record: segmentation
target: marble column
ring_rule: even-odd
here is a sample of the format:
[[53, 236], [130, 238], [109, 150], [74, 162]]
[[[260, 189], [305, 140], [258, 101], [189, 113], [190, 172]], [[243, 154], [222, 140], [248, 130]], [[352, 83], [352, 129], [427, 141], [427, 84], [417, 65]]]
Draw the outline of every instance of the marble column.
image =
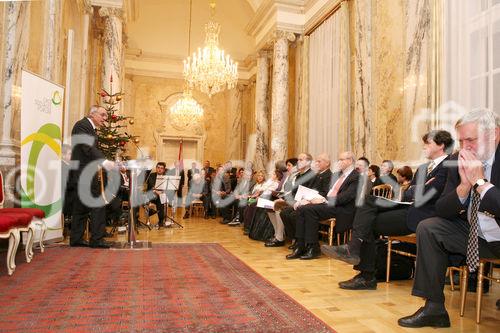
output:
[[[101, 83], [103, 88], [110, 93], [121, 92], [122, 70], [122, 54], [123, 50], [122, 41], [122, 17], [123, 13], [122, 9], [115, 8], [101, 7], [98, 14], [105, 19], [105, 22], [103, 36], [103, 60], [102, 79]], [[119, 110], [120, 108], [120, 103], [116, 105]]]
[[268, 105], [269, 67], [269, 62], [270, 52], [266, 51], [260, 51], [258, 55], [257, 62], [256, 84], [255, 91], [255, 123], [256, 143], [255, 156], [254, 158], [255, 170], [265, 170], [267, 165], [269, 154], [269, 110]]
[[273, 55], [272, 99], [271, 122], [271, 162], [287, 159], [288, 134], [289, 82], [289, 65], [288, 61], [289, 43], [295, 41], [295, 36], [292, 32], [276, 31], [274, 37], [275, 37]]
[[372, 109], [372, 10], [372, 0], [357, 0], [353, 2], [354, 10], [355, 27], [354, 36], [354, 75], [353, 128], [353, 150], [356, 156], [366, 156], [373, 159], [373, 151], [372, 144], [376, 143], [371, 140], [373, 116]]
[[241, 133], [242, 121], [242, 97], [245, 87], [239, 84], [236, 87], [228, 92], [230, 95], [229, 102], [229, 106], [227, 122], [226, 141], [227, 145], [226, 158], [228, 160], [242, 160], [241, 147], [242, 137]]
[[[20, 86], [15, 84], [20, 84], [20, 72], [22, 64], [26, 61], [27, 51], [27, 40], [29, 33], [29, 3], [13, 2], [4, 3], [4, 34], [2, 38], [4, 45], [2, 57], [3, 65], [2, 86], [1, 84], [2, 108], [0, 112], [2, 116], [2, 128], [0, 146], [0, 165], [11, 166], [15, 165], [15, 157], [19, 152], [19, 148], [18, 143], [13, 132], [13, 124], [15, 117], [16, 109], [14, 104], [19, 105], [20, 91]], [[18, 99], [16, 104], [15, 98]]]
[[84, 8], [83, 25], [83, 29], [82, 31], [83, 35], [81, 48], [82, 52], [81, 72], [80, 93], [79, 120], [83, 117], [88, 107], [87, 89], [89, 72], [89, 44], [90, 22], [90, 18], [93, 12], [93, 7], [89, 4], [86, 3]]
[[0, 151], [0, 169], [3, 173], [4, 178], [5, 198], [4, 206], [9, 207], [13, 205], [12, 197], [15, 191], [14, 180], [11, 171], [16, 172], [15, 166], [20, 154], [19, 135], [20, 137], [19, 121], [20, 117], [19, 112], [21, 91], [20, 87], [21, 73], [21, 69], [26, 63], [29, 38], [30, 20], [30, 3], [18, 2], [11, 1], [4, 4], [3, 21], [3, 34], [0, 39], [4, 45], [0, 59], [2, 63], [0, 67], [3, 71], [1, 76], [0, 91], [2, 106], [0, 110], [1, 126]]
[[60, 35], [62, 10], [61, 8], [61, 0], [47, 0], [45, 4], [44, 19], [45, 24], [43, 52], [42, 73], [43, 77], [49, 80], [58, 82], [60, 78], [60, 65], [59, 65], [61, 58], [60, 51]]
[[304, 36], [298, 43], [297, 48], [296, 63], [297, 83], [295, 109], [296, 107], [295, 124], [295, 146], [296, 152], [308, 151], [308, 139], [309, 117], [309, 36]]
[[421, 136], [429, 130], [434, 117], [434, 114], [431, 108], [431, 89], [432, 85], [429, 85], [429, 57], [433, 54], [429, 51], [431, 28], [431, 6], [429, 0], [409, 0], [404, 2], [404, 11], [403, 16], [406, 27], [405, 43], [404, 48], [405, 63], [404, 78], [404, 113], [404, 121], [403, 128], [405, 128], [407, 133], [413, 133], [413, 135], [408, 135], [403, 143], [405, 149], [405, 156], [401, 158], [414, 159], [421, 157], [420, 140]]

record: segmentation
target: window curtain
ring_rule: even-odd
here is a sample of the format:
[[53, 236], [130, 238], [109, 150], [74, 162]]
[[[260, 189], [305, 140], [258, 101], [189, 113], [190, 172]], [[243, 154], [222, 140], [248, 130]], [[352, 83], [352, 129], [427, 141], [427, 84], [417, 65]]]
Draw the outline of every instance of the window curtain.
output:
[[479, 109], [488, 109], [500, 114], [500, 56], [500, 0], [479, 0], [475, 1], [459, 0], [446, 0], [444, 8], [444, 25], [443, 80], [442, 89], [443, 103], [439, 110], [439, 119], [440, 127], [448, 130], [454, 133], [454, 122], [466, 112]]
[[350, 148], [349, 99], [349, 24], [348, 3], [343, 1], [341, 7], [329, 18], [310, 34], [309, 43], [309, 105], [308, 112], [309, 116], [308, 133], [308, 151], [315, 156], [323, 152], [328, 153], [333, 161], [337, 160], [338, 154]]

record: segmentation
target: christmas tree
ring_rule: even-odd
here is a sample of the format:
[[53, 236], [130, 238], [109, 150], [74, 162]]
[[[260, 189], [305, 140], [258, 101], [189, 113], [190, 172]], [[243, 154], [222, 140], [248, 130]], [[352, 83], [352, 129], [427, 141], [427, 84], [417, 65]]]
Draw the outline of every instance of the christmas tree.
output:
[[[127, 117], [117, 114], [118, 110], [116, 106], [122, 99], [124, 93], [120, 92], [112, 94], [112, 89], [108, 93], [103, 87], [98, 94], [102, 99], [104, 104], [103, 106], [106, 110], [108, 115], [108, 119], [98, 131], [98, 141], [100, 149], [109, 160], [117, 160], [119, 156], [123, 160], [123, 156], [119, 155], [125, 151], [127, 143], [132, 140], [137, 144], [140, 140], [135, 136], [127, 134], [124, 130], [127, 126], [125, 122], [128, 121], [129, 125], [134, 123], [133, 117]], [[112, 88], [112, 76], [109, 83]]]

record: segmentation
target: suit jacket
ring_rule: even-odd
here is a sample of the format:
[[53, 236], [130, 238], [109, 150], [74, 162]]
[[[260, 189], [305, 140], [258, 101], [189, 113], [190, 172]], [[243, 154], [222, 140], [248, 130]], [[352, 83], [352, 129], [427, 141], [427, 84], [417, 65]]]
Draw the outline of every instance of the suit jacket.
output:
[[[456, 192], [456, 188], [460, 183], [460, 178], [457, 166], [453, 166], [449, 168], [447, 181], [441, 197], [440, 197], [436, 203], [436, 211], [438, 216], [452, 221], [456, 219], [462, 219], [467, 221], [467, 217], [468, 201], [464, 204], [461, 203]], [[497, 224], [500, 226], [500, 145], [498, 145], [495, 154], [495, 159], [493, 164], [490, 182], [495, 186], [488, 190], [481, 201], [478, 211], [494, 218]], [[455, 154], [449, 159], [457, 162], [458, 154]], [[500, 250], [500, 242], [493, 242], [489, 244], [495, 243], [494, 246]]]
[[321, 196], [326, 197], [329, 190], [332, 176], [332, 173], [330, 169], [328, 169], [321, 173], [317, 173], [311, 185], [311, 188], [317, 190]]
[[315, 179], [315, 173], [310, 169], [302, 174], [298, 172], [289, 176], [288, 180], [283, 184], [283, 189], [285, 193], [289, 192], [284, 198], [291, 206], [295, 202], [294, 198], [300, 184], [301, 185], [312, 189], [312, 185]]
[[[335, 207], [336, 227], [337, 232], [342, 232], [351, 228], [355, 213], [356, 208], [355, 203], [357, 194], [358, 184], [360, 176], [356, 170], [353, 170], [342, 183], [335, 198], [328, 198], [328, 204]], [[332, 175], [331, 184], [332, 188], [341, 175], [341, 172], [337, 172]]]
[[[416, 202], [412, 205], [409, 208], [406, 221], [408, 228], [413, 231], [416, 231], [417, 224], [424, 219], [436, 216], [435, 205], [441, 194], [445, 186], [448, 173], [448, 169], [445, 165], [450, 157], [448, 156], [427, 175], [427, 168], [430, 162], [420, 165], [417, 170], [412, 180], [410, 187], [403, 193], [403, 201], [413, 202], [415, 199], [415, 193], [422, 188], [424, 196], [430, 190], [435, 191], [434, 195], [424, 202]], [[426, 174], [424, 184], [417, 184], [418, 181], [421, 174]], [[429, 184], [425, 185], [426, 182], [433, 178], [434, 178]]]
[[[99, 159], [105, 159], [104, 155], [98, 147], [98, 137], [89, 119], [85, 117], [84, 118], [76, 122], [72, 130], [72, 140], [73, 144], [72, 151], [71, 160], [78, 161], [79, 163], [78, 169], [71, 171], [70, 178], [71, 186], [76, 189], [81, 173], [86, 166], [92, 162]], [[84, 136], [89, 142], [75, 144], [77, 140], [75, 136]], [[93, 183], [93, 190], [97, 185], [95, 177]]]
[[193, 174], [200, 173], [200, 170], [197, 168], [196, 167], [193, 171], [192, 167], [190, 170], [189, 168], [187, 172], [188, 186], [190, 186], [191, 180], [193, 176]]

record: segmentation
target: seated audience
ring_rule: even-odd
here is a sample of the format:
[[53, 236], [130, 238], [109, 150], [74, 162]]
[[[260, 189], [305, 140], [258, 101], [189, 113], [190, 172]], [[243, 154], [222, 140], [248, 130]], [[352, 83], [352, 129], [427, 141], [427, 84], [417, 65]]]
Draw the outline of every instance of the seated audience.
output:
[[241, 167], [238, 171], [238, 178], [237, 185], [232, 195], [234, 196], [233, 209], [237, 212], [236, 217], [227, 225], [233, 226], [237, 226], [244, 223], [244, 214], [248, 203], [248, 199], [251, 192], [255, 184], [252, 177], [253, 173], [251, 169], [246, 170]]
[[[283, 222], [280, 216], [280, 210], [275, 208], [274, 206], [273, 210], [268, 210], [267, 213], [268, 217], [272, 224], [274, 229], [274, 237], [273, 237], [265, 243], [265, 247], [275, 247], [284, 246], [285, 242], [285, 227]], [[276, 200], [283, 192], [284, 186], [287, 182], [290, 177], [296, 170], [297, 158], [291, 158], [282, 163], [284, 161], [278, 161], [275, 166], [277, 170], [281, 171], [283, 175], [277, 188], [272, 194], [271, 200]]]
[[300, 185], [311, 188], [315, 178], [316, 174], [311, 168], [313, 157], [308, 153], [302, 153], [298, 155], [297, 172], [290, 176], [288, 180], [284, 185], [284, 190], [283, 197], [275, 201], [275, 209], [281, 210], [280, 215], [285, 227], [285, 234], [291, 239], [295, 237], [295, 230], [296, 212], [293, 206], [296, 203], [294, 198], [299, 186]]
[[417, 256], [416, 269], [412, 294], [425, 299], [425, 305], [412, 315], [399, 319], [398, 324], [405, 327], [450, 327], [450, 320], [444, 304], [445, 299], [443, 291], [448, 263], [448, 257], [450, 253], [465, 255], [469, 271], [473, 272], [477, 270], [479, 258], [500, 258], [500, 117], [491, 111], [477, 110], [465, 114], [455, 125], [458, 140], [460, 144], [460, 151], [451, 158], [458, 162], [449, 169], [446, 185], [442, 195], [436, 203], [436, 216], [420, 222], [417, 229]]
[[327, 199], [323, 198], [317, 200], [313, 200], [310, 204], [298, 207], [297, 211], [296, 240], [296, 246], [291, 254], [286, 256], [287, 259], [313, 259], [319, 257], [321, 253], [318, 239], [319, 221], [331, 218], [337, 218], [336, 232], [342, 232], [350, 228], [355, 210], [355, 202], [359, 178], [359, 174], [354, 168], [355, 159], [352, 152], [344, 152], [340, 154], [336, 169], [339, 170], [332, 175], [332, 186], [326, 195]]
[[394, 163], [390, 160], [384, 160], [381, 165], [380, 168], [380, 174], [381, 172], [380, 178], [381, 182], [386, 184], [397, 183], [397, 179], [392, 172], [394, 168]]
[[202, 202], [207, 198], [205, 198], [208, 192], [208, 187], [204, 179], [200, 173], [196, 173], [192, 175], [191, 184], [188, 185], [189, 191], [186, 198], [185, 207], [185, 213], [182, 219], [186, 219], [190, 217], [190, 211], [192, 202], [196, 200], [201, 200]]
[[367, 172], [368, 177], [372, 184], [372, 188], [373, 187], [383, 184], [382, 183], [380, 180], [380, 167], [379, 167], [376, 165], [370, 165]]
[[399, 201], [403, 201], [403, 195], [405, 191], [409, 188], [412, 182], [413, 177], [413, 173], [412, 169], [408, 166], [404, 166], [398, 169], [397, 168], [396, 175], [397, 181], [400, 186], [399, 189], [398, 194], [394, 199]]
[[414, 232], [418, 223], [424, 219], [435, 215], [434, 204], [443, 190], [448, 171], [444, 164], [447, 157], [447, 151], [451, 150], [454, 142], [450, 134], [446, 131], [431, 131], [422, 137], [425, 157], [430, 161], [419, 167], [409, 189], [405, 193], [404, 200], [414, 202], [411, 206], [405, 205], [390, 206], [382, 198], [378, 198], [368, 195], [363, 205], [357, 208], [353, 224], [352, 238], [348, 244], [339, 246], [322, 246], [322, 251], [327, 255], [347, 262], [354, 265], [354, 269], [361, 272], [353, 278], [339, 283], [340, 288], [357, 290], [366, 289], [376, 289], [377, 283], [375, 276], [376, 249], [375, 240], [377, 235], [393, 236], [410, 234]]

